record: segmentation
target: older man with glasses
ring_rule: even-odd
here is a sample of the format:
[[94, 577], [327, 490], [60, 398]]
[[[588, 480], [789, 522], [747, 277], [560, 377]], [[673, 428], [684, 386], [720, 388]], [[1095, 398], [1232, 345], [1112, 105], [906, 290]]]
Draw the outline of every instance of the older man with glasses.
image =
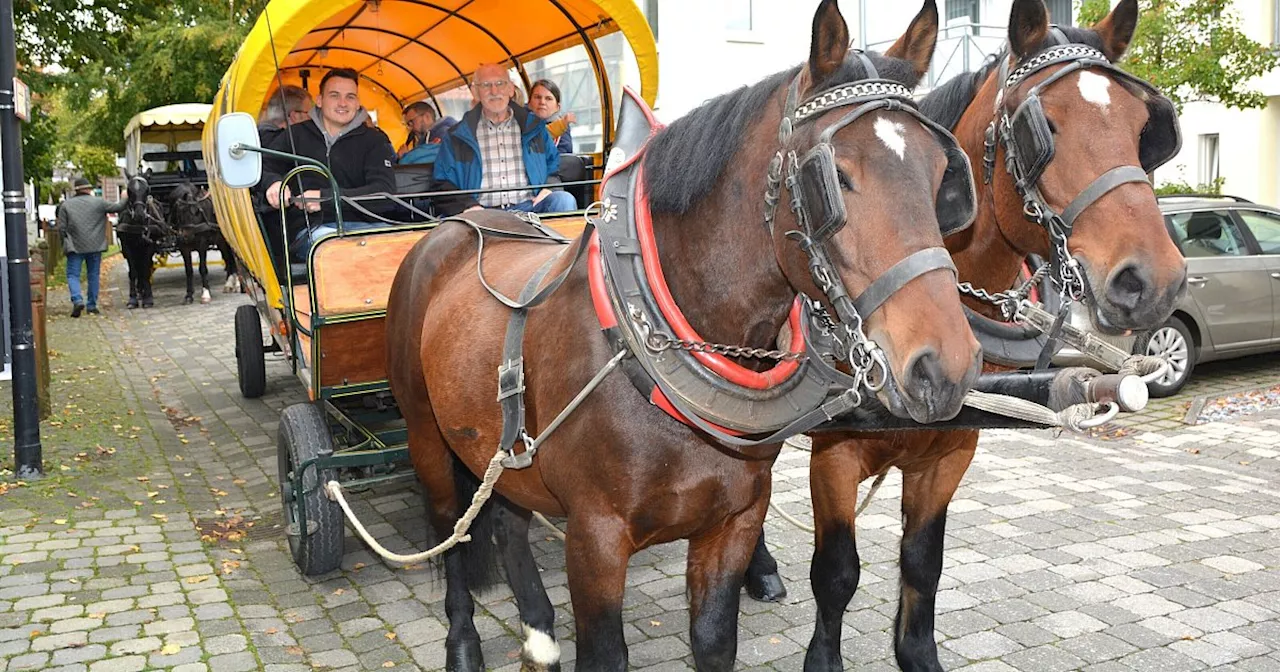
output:
[[434, 166], [435, 190], [476, 190], [484, 193], [438, 198], [436, 209], [446, 215], [483, 208], [493, 208], [543, 214], [576, 210], [578, 206], [572, 195], [548, 185], [559, 184], [559, 153], [542, 119], [512, 100], [515, 89], [507, 71], [499, 65], [486, 64], [479, 67], [473, 77], [472, 94], [480, 103], [467, 113], [442, 144]]

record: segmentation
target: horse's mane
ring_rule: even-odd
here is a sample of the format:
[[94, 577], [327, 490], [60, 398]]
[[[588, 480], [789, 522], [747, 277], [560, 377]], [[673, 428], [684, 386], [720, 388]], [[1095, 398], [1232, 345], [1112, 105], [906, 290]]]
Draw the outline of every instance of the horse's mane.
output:
[[[711, 193], [726, 167], [740, 150], [745, 136], [779, 88], [788, 84], [800, 70], [798, 66], [770, 76], [751, 86], [745, 86], [707, 101], [657, 134], [649, 144], [644, 162], [650, 206], [653, 213], [685, 214]], [[919, 79], [906, 61], [867, 52], [881, 78], [890, 79], [914, 88]], [[842, 66], [814, 89], [819, 90], [867, 78], [867, 74], [859, 59], [847, 57]], [[763, 192], [763, 175], [759, 185], [751, 185], [750, 193]]]
[[[1007, 47], [999, 53], [991, 57], [975, 72], [960, 74], [934, 89], [920, 101], [919, 108], [922, 114], [946, 128], [954, 129], [973, 100], [979, 88], [989, 75], [1008, 54]], [[1100, 38], [1094, 30], [1059, 26], [1069, 41], [1102, 49], [1103, 45]], [[1029, 57], [1039, 54], [1053, 45], [1051, 40], [1046, 39]]]

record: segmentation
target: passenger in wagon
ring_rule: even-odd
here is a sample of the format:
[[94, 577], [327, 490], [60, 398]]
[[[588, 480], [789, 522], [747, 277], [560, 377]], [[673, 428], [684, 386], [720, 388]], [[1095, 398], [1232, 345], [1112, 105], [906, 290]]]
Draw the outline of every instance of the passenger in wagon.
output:
[[487, 64], [479, 67], [473, 77], [472, 94], [480, 103], [467, 113], [442, 144], [434, 167], [435, 191], [504, 189], [496, 192], [436, 198], [436, 210], [446, 215], [483, 208], [492, 208], [540, 213], [568, 212], [578, 208], [573, 196], [559, 189], [542, 188], [535, 194], [529, 187], [535, 185], [559, 184], [559, 154], [544, 121], [525, 107], [513, 102], [515, 87], [505, 69], [497, 65]]
[[283, 132], [287, 125], [295, 125], [306, 122], [314, 105], [311, 95], [305, 89], [292, 85], [284, 85], [270, 95], [268, 102], [260, 118], [258, 127], [261, 145], [267, 147]]
[[397, 153], [398, 164], [412, 164], [433, 163], [439, 148], [432, 145], [438, 145], [442, 139], [438, 136], [433, 137], [431, 133], [437, 117], [435, 109], [425, 101], [418, 101], [405, 107], [403, 111], [404, 122], [409, 132], [408, 137]]
[[561, 91], [555, 83], [545, 78], [535, 82], [531, 89], [529, 107], [537, 116], [547, 122], [547, 128], [561, 154], [573, 154], [570, 124], [576, 123], [576, 116], [572, 112], [561, 113]]
[[[380, 129], [364, 124], [369, 115], [358, 98], [358, 75], [353, 69], [340, 68], [329, 71], [321, 80], [319, 101], [306, 121], [294, 127], [292, 147], [287, 134], [280, 133], [268, 148], [312, 158], [328, 166], [344, 196], [350, 197], [395, 192], [396, 185], [393, 167], [395, 151], [388, 138]], [[285, 186], [282, 200], [280, 190], [282, 176], [295, 166], [292, 162], [264, 157], [263, 178], [260, 183], [267, 185], [262, 195], [272, 208], [288, 208], [287, 218], [292, 256], [296, 260], [304, 260], [312, 244], [323, 236], [336, 231], [332, 190], [327, 179], [314, 172], [305, 172]], [[380, 225], [378, 221], [348, 204], [342, 207], [344, 230], [357, 230]]]

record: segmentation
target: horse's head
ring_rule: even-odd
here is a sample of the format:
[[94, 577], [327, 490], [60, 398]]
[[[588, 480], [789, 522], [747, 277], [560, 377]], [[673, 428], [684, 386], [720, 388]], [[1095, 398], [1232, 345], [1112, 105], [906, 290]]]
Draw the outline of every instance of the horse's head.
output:
[[1176, 154], [1180, 144], [1175, 108], [1158, 90], [1110, 65], [1125, 53], [1139, 17], [1137, 0], [1122, 0], [1106, 18], [1089, 29], [1051, 28], [1043, 0], [1014, 0], [1009, 23], [1009, 57], [986, 83], [970, 113], [984, 126], [990, 123], [997, 137], [992, 186], [996, 221], [1002, 236], [1021, 252], [1066, 259], [1064, 281], [1073, 297], [1093, 300], [1093, 317], [1100, 328], [1115, 330], [1152, 328], [1165, 321], [1186, 289], [1185, 261], [1166, 230], [1154, 193], [1144, 176]]
[[953, 418], [980, 371], [981, 351], [965, 320], [955, 286], [956, 274], [942, 243], [941, 230], [965, 227], [973, 217], [973, 187], [967, 159], [948, 132], [917, 113], [909, 94], [929, 67], [938, 33], [938, 13], [933, 0], [928, 0], [902, 37], [883, 55], [850, 51], [848, 29], [834, 0], [823, 0], [815, 14], [810, 57], [791, 86], [779, 134], [784, 147], [775, 160], [774, 178], [784, 182], [783, 201], [790, 199], [791, 208], [780, 208], [772, 233], [776, 253], [788, 282], [798, 291], [821, 298], [846, 326], [861, 319], [867, 336], [883, 351], [880, 399], [896, 415], [926, 422]]
[[150, 187], [148, 181], [140, 175], [135, 175], [128, 180], [126, 185], [129, 211], [135, 222], [146, 222], [146, 211], [150, 196]]

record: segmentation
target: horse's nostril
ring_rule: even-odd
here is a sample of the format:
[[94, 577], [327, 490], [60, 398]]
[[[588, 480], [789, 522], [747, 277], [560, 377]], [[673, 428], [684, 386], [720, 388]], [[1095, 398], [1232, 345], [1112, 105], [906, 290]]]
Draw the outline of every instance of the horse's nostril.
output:
[[940, 360], [933, 348], [927, 348], [917, 355], [908, 368], [908, 377], [911, 390], [918, 392], [912, 396], [923, 397], [941, 390], [945, 382], [945, 378]]
[[1109, 301], [1115, 305], [1130, 310], [1138, 309], [1143, 299], [1149, 294], [1150, 283], [1146, 272], [1135, 264], [1131, 264], [1114, 273], [1106, 289], [1106, 295]]

